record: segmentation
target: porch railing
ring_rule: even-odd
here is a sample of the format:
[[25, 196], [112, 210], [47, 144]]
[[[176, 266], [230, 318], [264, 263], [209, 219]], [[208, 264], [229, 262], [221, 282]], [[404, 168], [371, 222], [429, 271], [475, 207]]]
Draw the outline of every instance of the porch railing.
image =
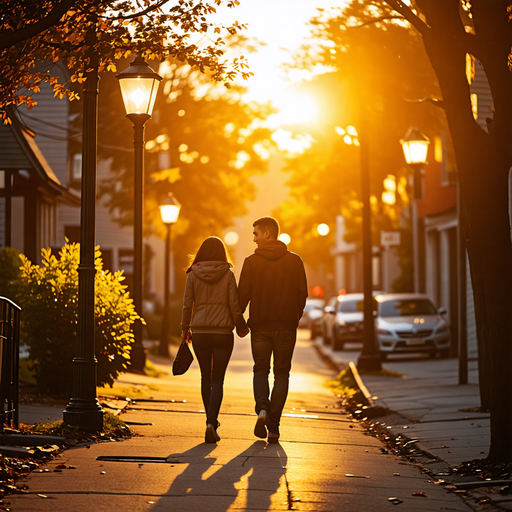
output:
[[19, 348], [20, 326], [20, 318], [21, 308], [9, 299], [0, 296], [0, 432], [3, 432], [5, 426], [18, 429], [19, 424]]

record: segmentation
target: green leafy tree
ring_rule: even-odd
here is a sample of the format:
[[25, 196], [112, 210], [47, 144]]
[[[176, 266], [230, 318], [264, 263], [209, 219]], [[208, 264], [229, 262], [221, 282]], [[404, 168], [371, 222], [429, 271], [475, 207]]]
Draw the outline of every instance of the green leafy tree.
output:
[[[422, 47], [421, 41], [407, 25], [388, 22], [384, 28], [376, 23], [366, 24], [372, 17], [375, 2], [353, 2], [344, 9], [323, 10], [311, 21], [315, 45], [305, 45], [293, 61], [298, 65], [309, 70], [324, 70], [317, 77], [301, 85], [299, 90], [315, 99], [319, 110], [316, 123], [289, 127], [297, 133], [308, 133], [312, 141], [310, 147], [301, 154], [288, 159], [292, 200], [281, 205], [278, 214], [281, 218], [290, 219], [290, 225], [286, 227], [299, 251], [311, 265], [333, 265], [328, 246], [333, 244], [333, 229], [328, 237], [320, 238], [316, 232], [317, 223], [325, 222], [333, 228], [336, 214], [345, 216], [347, 230], [346, 241], [361, 245], [361, 192], [360, 155], [357, 133], [362, 109], [367, 113], [371, 180], [372, 234], [374, 245], [380, 246], [380, 231], [402, 230], [410, 240], [409, 225], [410, 192], [407, 185], [410, 171], [405, 162], [399, 141], [411, 125], [418, 125], [431, 138], [448, 130], [443, 115], [433, 104], [415, 100], [439, 95], [437, 81]], [[404, 243], [399, 249], [404, 277], [396, 282], [397, 289], [405, 289], [410, 281], [410, 265], [407, 257], [410, 247]], [[397, 186], [394, 204], [383, 203], [384, 181], [391, 174]]]
[[[386, 0], [384, 5], [388, 12], [410, 26], [421, 40], [439, 82], [441, 95], [438, 104], [444, 109], [455, 151], [461, 195], [467, 218], [463, 227], [472, 280], [479, 347], [479, 377], [482, 403], [491, 407], [491, 444], [489, 459], [493, 462], [512, 463], [512, 440], [509, 434], [509, 426], [512, 421], [512, 383], [510, 379], [512, 355], [512, 325], [508, 318], [512, 305], [512, 247], [510, 242], [509, 189], [509, 177], [512, 160], [510, 137], [512, 130], [512, 55], [510, 42], [512, 6], [509, 0], [495, 0], [491, 2], [480, 0], [450, 0], [443, 2], [432, 0], [417, 0], [408, 5], [399, 0]], [[495, 108], [486, 120], [487, 130], [479, 125], [473, 115], [466, 69], [467, 56], [473, 56], [480, 62], [487, 77]]]
[[[70, 396], [72, 381], [72, 362], [76, 351], [76, 334], [78, 314], [78, 280], [79, 244], [65, 244], [56, 259], [49, 249], [42, 249], [42, 266], [32, 264], [24, 255], [20, 255], [21, 271], [20, 280], [22, 315], [22, 333], [24, 341], [28, 346], [35, 378], [38, 386], [42, 392], [48, 392]], [[97, 386], [112, 385], [115, 378], [129, 367], [130, 348], [133, 342], [132, 324], [139, 318], [124, 285], [122, 271], [112, 273], [102, 267], [101, 251], [97, 247], [95, 257], [96, 274], [95, 281], [95, 351], [98, 362], [97, 369]]]
[[[164, 239], [166, 230], [160, 218], [159, 205], [171, 191], [182, 205], [179, 219], [172, 232], [176, 269], [186, 267], [188, 254], [196, 249], [205, 237], [212, 235], [221, 236], [224, 229], [232, 225], [233, 218], [243, 215], [246, 211], [245, 202], [253, 199], [255, 189], [249, 177], [266, 171], [267, 165], [265, 152], [272, 147], [271, 132], [263, 123], [272, 110], [268, 105], [242, 102], [243, 89], [239, 87], [226, 88], [212, 84], [209, 77], [173, 59], [162, 64], [160, 71], [164, 78], [160, 86], [154, 113], [146, 128], [144, 231], [145, 237], [154, 234]], [[108, 140], [108, 146], [100, 146], [100, 158], [110, 160], [111, 174], [99, 184], [99, 194], [112, 212], [116, 212], [115, 220], [122, 226], [133, 225], [133, 159], [130, 123], [124, 119], [124, 109], [117, 81], [110, 74], [102, 78], [101, 86], [99, 120], [99, 141]]]
[[[351, 2], [349, 8], [355, 16], [347, 18], [346, 13], [329, 15], [331, 27], [341, 26], [343, 39], [332, 39], [334, 53], [351, 53], [344, 43], [346, 37], [358, 31], [369, 37], [372, 30], [378, 29], [384, 34], [403, 26], [408, 36], [403, 48], [410, 48], [413, 59], [411, 71], [403, 78], [412, 99], [424, 99], [423, 105], [435, 105], [443, 111], [450, 134], [457, 166], [463, 211], [467, 212], [463, 226], [474, 294], [479, 354], [479, 378], [482, 406], [491, 410], [491, 447], [488, 458], [495, 463], [512, 463], [512, 440], [509, 434], [509, 426], [512, 421], [512, 383], [509, 377], [512, 358], [512, 325], [509, 320], [509, 312], [512, 307], [512, 247], [510, 242], [509, 191], [509, 176], [512, 163], [512, 147], [509, 140], [512, 129], [512, 78], [511, 67], [512, 57], [510, 39], [512, 7], [509, 0], [444, 0], [416, 0], [406, 3], [401, 0], [363, 1]], [[486, 128], [479, 125], [473, 114], [467, 71], [467, 61], [471, 56], [477, 59], [485, 72], [495, 107], [486, 120]], [[420, 76], [435, 73], [439, 90], [426, 90], [424, 84], [416, 82], [415, 68]], [[371, 67], [359, 66], [371, 73], [380, 61], [372, 54]], [[392, 80], [395, 75], [391, 70], [387, 77]], [[365, 45], [360, 42], [360, 56]], [[334, 31], [326, 34], [328, 40]]]
[[[0, 80], [0, 110], [7, 121], [6, 106], [26, 104], [30, 108], [38, 102], [32, 93], [38, 92], [43, 81], [51, 84], [57, 96], [75, 99], [79, 96], [72, 86], [73, 82], [83, 82], [90, 63], [91, 50], [99, 57], [99, 69], [116, 71], [116, 60], [137, 52], [148, 58], [162, 59], [172, 57], [188, 63], [203, 72], [207, 69], [213, 81], [223, 81], [228, 85], [237, 73], [248, 78], [247, 62], [238, 56], [229, 62], [225, 59], [223, 35], [235, 34], [246, 26], [237, 22], [227, 27], [209, 21], [219, 5], [235, 7], [239, 0], [214, 0], [210, 2], [200, 0], [160, 1], [142, 0], [44, 0], [36, 2], [28, 0], [4, 0], [0, 5], [0, 62], [2, 69]], [[48, 62], [64, 62], [71, 71], [69, 79], [56, 76]]]

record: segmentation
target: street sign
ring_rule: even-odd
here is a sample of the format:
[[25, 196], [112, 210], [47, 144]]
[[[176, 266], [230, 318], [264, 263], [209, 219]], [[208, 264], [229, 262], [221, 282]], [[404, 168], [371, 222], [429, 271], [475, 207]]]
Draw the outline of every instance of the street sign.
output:
[[400, 245], [401, 243], [401, 236], [400, 232], [387, 232], [381, 231], [381, 246], [389, 247], [392, 246]]

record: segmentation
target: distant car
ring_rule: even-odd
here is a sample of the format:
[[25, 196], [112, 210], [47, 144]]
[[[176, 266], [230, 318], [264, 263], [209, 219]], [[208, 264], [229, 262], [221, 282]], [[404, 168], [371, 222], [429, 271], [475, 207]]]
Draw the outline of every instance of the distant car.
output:
[[381, 358], [385, 359], [389, 354], [417, 352], [427, 353], [434, 357], [438, 353], [443, 357], [448, 357], [450, 348], [450, 329], [449, 325], [443, 316], [447, 311], [443, 308], [437, 309], [427, 295], [415, 293], [382, 294], [375, 298], [377, 305], [377, 334]]
[[[323, 319], [322, 330], [324, 344], [330, 344], [333, 350], [338, 351], [343, 349], [346, 342], [362, 342], [363, 337], [364, 303], [364, 293], [351, 293], [332, 298], [324, 309], [325, 313]], [[373, 296], [384, 293], [380, 291], [373, 291]]]
[[325, 302], [323, 299], [317, 298], [310, 298], [312, 299], [307, 299], [303, 315], [299, 322], [299, 328], [306, 328], [311, 330], [311, 338], [314, 339], [318, 333], [319, 329], [315, 324], [318, 318], [322, 316]]
[[322, 319], [324, 312], [324, 307], [325, 301], [321, 299], [308, 313], [308, 327], [310, 331], [310, 338], [314, 339], [322, 334]]

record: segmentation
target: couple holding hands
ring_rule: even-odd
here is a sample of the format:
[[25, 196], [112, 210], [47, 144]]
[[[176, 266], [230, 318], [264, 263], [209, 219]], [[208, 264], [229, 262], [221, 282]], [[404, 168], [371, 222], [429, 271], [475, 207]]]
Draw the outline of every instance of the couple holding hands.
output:
[[[234, 344], [233, 327], [240, 337], [245, 337], [251, 329], [251, 348], [254, 361], [253, 386], [257, 418], [254, 433], [258, 438], [268, 438], [268, 442], [278, 442], [280, 420], [288, 392], [289, 376], [299, 320], [302, 316], [307, 296], [307, 283], [303, 262], [299, 256], [289, 251], [284, 243], [278, 240], [279, 223], [273, 217], [263, 217], [253, 223], [253, 240], [257, 246], [255, 252], [245, 259], [238, 287], [224, 243], [218, 237], [209, 237], [202, 244], [188, 268], [181, 323], [182, 331], [181, 340], [192, 344], [201, 370], [201, 393], [207, 418], [206, 425], [205, 442], [214, 443], [220, 441], [218, 416], [223, 396], [223, 382]], [[270, 394], [269, 375], [272, 354], [273, 358], [274, 384]], [[249, 317], [247, 324], [243, 315], [250, 302]]]

